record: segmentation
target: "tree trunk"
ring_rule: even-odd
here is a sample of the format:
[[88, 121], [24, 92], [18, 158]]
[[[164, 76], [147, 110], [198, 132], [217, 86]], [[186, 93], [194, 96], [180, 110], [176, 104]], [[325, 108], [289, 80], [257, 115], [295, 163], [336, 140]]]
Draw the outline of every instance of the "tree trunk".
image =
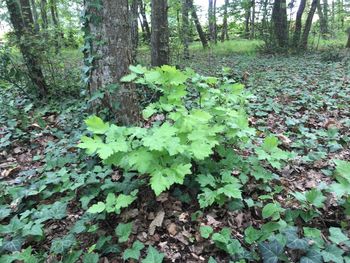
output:
[[251, 13], [250, 10], [250, 6], [249, 8], [247, 7], [245, 15], [245, 32], [244, 37], [248, 39], [250, 34], [249, 31], [250, 33], [249, 25]]
[[128, 0], [100, 0], [100, 8], [90, 0], [85, 3], [86, 13], [92, 17], [88, 24], [92, 40], [92, 51], [94, 58], [92, 65], [91, 75], [89, 88], [91, 96], [97, 91], [102, 89], [104, 93], [104, 97], [101, 106], [107, 107], [117, 120], [118, 124], [128, 126], [139, 122], [139, 113], [138, 102], [136, 94], [135, 85], [130, 83], [120, 83], [120, 78], [128, 73], [128, 68], [132, 61], [131, 35], [130, 28], [130, 21], [128, 5]]
[[281, 48], [284, 49], [288, 47], [288, 28], [287, 17], [286, 4], [286, 0], [275, 0], [274, 2], [272, 14], [273, 28], [275, 37], [277, 41], [277, 45]]
[[59, 23], [57, 11], [56, 0], [50, 0], [50, 9], [52, 21], [54, 26], [57, 28], [59, 27]]
[[151, 5], [152, 9], [151, 16], [151, 25], [152, 29], [151, 34], [151, 43], [152, 49], [151, 62], [152, 66], [160, 66], [164, 65], [169, 64], [169, 39], [168, 16], [168, 9], [167, 0], [153, 0]]
[[31, 11], [29, 0], [20, 0], [19, 2], [11, 0], [6, 0], [6, 2], [10, 17], [10, 20], [13, 26], [19, 47], [24, 59], [24, 61], [28, 69], [28, 73], [30, 78], [33, 83], [37, 88], [40, 97], [44, 97], [48, 94], [48, 90], [41, 67], [40, 54], [36, 53], [36, 44], [32, 40], [35, 33], [33, 17]]
[[142, 21], [141, 24], [144, 31], [143, 30], [144, 34], [143, 37], [145, 42], [148, 43], [150, 43], [151, 37], [151, 32], [147, 18], [146, 13], [146, 9], [145, 5], [142, 0], [139, 0], [140, 15], [142, 19], [140, 20]]
[[319, 18], [320, 26], [320, 32], [322, 36], [322, 38], [326, 38], [326, 35], [328, 32], [324, 14], [323, 15], [323, 11], [320, 0], [318, 1], [317, 2], [317, 10]]
[[193, 0], [189, 0], [190, 7], [191, 11], [192, 18], [195, 24], [197, 32], [201, 41], [203, 48], [207, 48], [208, 46], [208, 42], [206, 37], [199, 20], [197, 14], [195, 7], [193, 4]]
[[45, 30], [46, 29], [48, 28], [48, 24], [47, 9], [47, 0], [41, 0], [40, 5], [40, 11], [42, 22], [42, 26]]
[[327, 33], [329, 34], [329, 11], [328, 0], [323, 0], [323, 12], [325, 27]]
[[137, 51], [139, 39], [138, 32], [138, 0], [132, 0], [131, 7], [130, 6], [131, 20], [131, 32], [132, 50], [132, 60], [134, 64], [136, 61]]
[[252, 0], [252, 7], [251, 22], [250, 38], [250, 39], [254, 39], [255, 35], [255, 9], [256, 5], [255, 0]]
[[209, 0], [208, 11], [208, 19], [210, 38], [210, 42], [213, 43], [211, 44], [216, 43], [216, 39], [215, 24], [214, 6], [214, 1], [216, 0]]
[[346, 48], [350, 48], [350, 26], [347, 30], [348, 38], [346, 46]]
[[182, 39], [184, 50], [184, 57], [185, 59], [189, 59], [190, 55], [189, 54], [189, 0], [182, 0]]
[[225, 0], [224, 9], [223, 20], [222, 31], [221, 38], [221, 42], [223, 42], [226, 40], [224, 39], [229, 40], [228, 31], [228, 10], [229, 0]]
[[38, 12], [37, 12], [35, 0], [30, 0], [31, 5], [32, 9], [33, 18], [35, 31], [38, 32], [39, 32], [40, 29], [38, 21]]
[[307, 47], [308, 39], [310, 30], [312, 25], [312, 21], [317, 7], [317, 4], [319, 0], [313, 0], [311, 6], [310, 10], [308, 14], [303, 33], [301, 38], [300, 47], [301, 49], [305, 50]]
[[295, 29], [293, 37], [293, 47], [297, 49], [299, 45], [302, 28], [302, 16], [305, 9], [306, 4], [306, 0], [301, 0], [297, 13], [296, 18], [295, 25]]

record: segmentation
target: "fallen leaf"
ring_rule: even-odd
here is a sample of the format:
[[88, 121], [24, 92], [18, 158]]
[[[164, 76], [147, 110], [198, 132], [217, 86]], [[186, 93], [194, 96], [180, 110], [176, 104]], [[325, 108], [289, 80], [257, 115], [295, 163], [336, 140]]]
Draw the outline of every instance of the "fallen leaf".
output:
[[149, 235], [154, 235], [156, 228], [157, 227], [161, 227], [164, 219], [165, 214], [166, 213], [162, 210], [158, 212], [156, 216], [153, 220], [149, 226]]

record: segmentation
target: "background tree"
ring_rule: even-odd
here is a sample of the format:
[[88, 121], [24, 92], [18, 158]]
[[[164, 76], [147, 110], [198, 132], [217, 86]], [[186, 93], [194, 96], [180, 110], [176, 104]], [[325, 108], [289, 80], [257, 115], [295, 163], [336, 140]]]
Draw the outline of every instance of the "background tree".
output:
[[136, 61], [137, 51], [138, 46], [139, 42], [138, 22], [138, 18], [139, 12], [138, 13], [139, 0], [132, 0], [130, 7], [130, 11], [131, 17], [130, 16], [131, 22], [131, 31], [132, 51], [132, 61], [134, 62]]
[[146, 13], [146, 3], [143, 2], [143, 0], [139, 0], [140, 19], [140, 22], [143, 34], [143, 38], [146, 43], [150, 43], [151, 37], [151, 32], [147, 18]]
[[306, 0], [301, 0], [299, 6], [296, 16], [295, 25], [295, 29], [293, 39], [293, 46], [296, 50], [298, 48], [300, 40], [300, 38], [302, 30], [302, 16], [305, 9], [306, 4]]
[[191, 11], [191, 15], [193, 20], [196, 27], [196, 29], [203, 47], [203, 48], [207, 48], [208, 46], [208, 42], [205, 34], [199, 20], [196, 10], [196, 8], [193, 3], [193, 0], [189, 0], [189, 4]]
[[228, 29], [228, 10], [229, 0], [225, 0], [223, 16], [222, 32], [221, 35], [221, 42], [223, 42], [226, 40], [224, 39], [229, 40]]
[[185, 59], [189, 59], [190, 55], [189, 54], [189, 33], [190, 29], [189, 18], [189, 13], [190, 7], [189, 0], [182, 0], [182, 36], [181, 36], [184, 48], [184, 57]]
[[319, 0], [313, 0], [306, 20], [304, 29], [300, 42], [300, 48], [302, 49], [306, 49], [308, 41], [309, 33], [311, 29], [313, 19], [317, 6]]
[[159, 66], [169, 64], [169, 39], [168, 16], [168, 9], [167, 0], [152, 0], [151, 9], [152, 7], [151, 20], [151, 29], [152, 27], [151, 36], [151, 45], [152, 49], [151, 54], [151, 62], [152, 66]]
[[274, 3], [273, 7], [272, 16], [273, 27], [274, 37], [276, 38], [277, 44], [280, 48], [284, 49], [289, 46], [288, 45], [288, 30], [286, 0], [275, 0]]
[[216, 25], [216, 0], [209, 0], [208, 11], [208, 21], [209, 27], [210, 39], [211, 43], [217, 43]]
[[120, 78], [128, 73], [128, 69], [132, 61], [131, 35], [130, 26], [128, 0], [102, 0], [99, 7], [92, 1], [86, 1], [85, 5], [86, 13], [92, 18], [88, 24], [92, 40], [92, 56], [94, 57], [89, 88], [91, 95], [100, 90], [104, 95], [102, 102], [104, 107], [107, 107], [114, 116], [118, 123], [124, 125], [130, 125], [138, 122], [139, 116], [138, 102], [134, 84], [120, 84]]
[[23, 56], [25, 63], [27, 67], [29, 76], [31, 80], [36, 87], [38, 91], [39, 97], [45, 97], [48, 93], [48, 88], [44, 78], [44, 75], [42, 69], [42, 63], [39, 48], [36, 41], [34, 40], [35, 34], [34, 23], [29, 0], [19, 0], [21, 1], [6, 0], [8, 11], [10, 16], [10, 20], [13, 26], [19, 48]]

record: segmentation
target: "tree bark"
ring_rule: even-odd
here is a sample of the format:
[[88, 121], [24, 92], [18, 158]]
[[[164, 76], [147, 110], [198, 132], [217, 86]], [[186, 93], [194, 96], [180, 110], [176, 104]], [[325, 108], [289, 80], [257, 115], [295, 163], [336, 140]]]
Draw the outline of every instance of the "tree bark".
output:
[[346, 46], [346, 48], [350, 48], [350, 26], [347, 30], [348, 38]]
[[35, 53], [36, 49], [37, 51], [35, 41], [33, 43], [33, 38], [35, 33], [34, 24], [33, 18], [30, 6], [29, 0], [20, 0], [19, 2], [11, 0], [6, 0], [6, 4], [9, 12], [11, 22], [14, 29], [18, 45], [24, 59], [24, 61], [28, 70], [28, 74], [31, 80], [38, 90], [39, 96], [44, 98], [47, 94], [48, 90], [41, 67], [40, 54]]
[[197, 14], [195, 6], [193, 4], [193, 0], [189, 0], [190, 7], [191, 11], [191, 15], [196, 27], [197, 32], [201, 41], [203, 48], [207, 48], [208, 46], [208, 42], [204, 32], [201, 25], [198, 17]]
[[245, 14], [245, 29], [244, 38], [247, 38], [248, 39], [250, 34], [249, 31], [250, 33], [249, 25], [251, 13], [250, 9], [250, 5], [246, 7]]
[[40, 5], [40, 11], [42, 22], [42, 28], [46, 29], [48, 28], [48, 24], [47, 9], [47, 0], [41, 0]]
[[168, 9], [167, 0], [152, 0], [152, 6], [151, 4], [152, 9], [151, 16], [151, 29], [152, 27], [151, 36], [151, 43], [152, 49], [151, 62], [152, 66], [160, 66], [164, 65], [169, 64], [169, 39], [168, 16]]
[[302, 28], [302, 16], [305, 9], [306, 4], [306, 0], [301, 0], [297, 13], [296, 18], [294, 35], [293, 36], [293, 46], [294, 48], [298, 48], [299, 45]]
[[131, 32], [132, 50], [132, 60], [134, 64], [136, 61], [137, 51], [139, 39], [138, 32], [138, 0], [132, 0], [131, 7], [130, 6], [131, 20]]
[[59, 27], [59, 23], [57, 11], [56, 0], [50, 0], [49, 5], [50, 3], [50, 9], [52, 21], [54, 26], [57, 28]]
[[139, 122], [139, 110], [135, 87], [133, 83], [120, 83], [120, 78], [124, 76], [129, 72], [128, 68], [132, 62], [131, 34], [130, 29], [130, 21], [128, 5], [128, 0], [100, 0], [100, 7], [96, 7], [92, 0], [85, 2], [86, 13], [92, 17], [88, 24], [90, 33], [92, 38], [92, 54], [94, 58], [91, 72], [89, 89], [92, 96], [97, 90], [102, 90], [104, 94], [101, 106], [107, 107], [114, 116], [120, 125], [128, 126]]
[[189, 59], [190, 55], [189, 54], [189, 0], [182, 0], [182, 39], [184, 50], [184, 57], [185, 59]]
[[229, 0], [225, 0], [224, 9], [223, 20], [222, 31], [221, 38], [221, 42], [223, 42], [226, 40], [224, 39], [229, 40], [228, 31], [228, 10]]
[[311, 6], [310, 10], [308, 14], [303, 33], [301, 38], [300, 47], [303, 50], [307, 48], [308, 39], [310, 30], [312, 25], [312, 21], [317, 7], [317, 4], [319, 0], [313, 0]]
[[272, 14], [273, 28], [275, 37], [277, 41], [277, 44], [279, 47], [284, 49], [288, 47], [288, 29], [286, 5], [286, 0], [275, 0], [274, 2]]
[[139, 4], [141, 20], [141, 24], [143, 29], [143, 38], [146, 43], [150, 43], [151, 37], [151, 32], [147, 18], [146, 13], [146, 9], [145, 5], [142, 0], [139, 0]]

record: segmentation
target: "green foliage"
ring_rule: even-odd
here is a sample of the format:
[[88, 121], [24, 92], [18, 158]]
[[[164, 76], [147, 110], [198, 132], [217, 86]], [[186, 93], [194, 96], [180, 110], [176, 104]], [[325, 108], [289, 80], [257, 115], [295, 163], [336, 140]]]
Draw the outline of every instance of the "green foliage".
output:
[[121, 243], [126, 242], [128, 239], [131, 233], [132, 229], [132, 223], [125, 224], [121, 223], [120, 223], [115, 230], [116, 234], [118, 237], [118, 242]]
[[126, 260], [130, 259], [131, 258], [137, 260], [140, 258], [140, 251], [145, 247], [144, 244], [137, 240], [133, 243], [133, 244], [131, 248], [126, 249], [123, 253], [123, 259]]
[[147, 252], [147, 256], [140, 262], [145, 263], [162, 263], [163, 261], [164, 255], [163, 253], [159, 253], [156, 249], [151, 246], [149, 246]]

